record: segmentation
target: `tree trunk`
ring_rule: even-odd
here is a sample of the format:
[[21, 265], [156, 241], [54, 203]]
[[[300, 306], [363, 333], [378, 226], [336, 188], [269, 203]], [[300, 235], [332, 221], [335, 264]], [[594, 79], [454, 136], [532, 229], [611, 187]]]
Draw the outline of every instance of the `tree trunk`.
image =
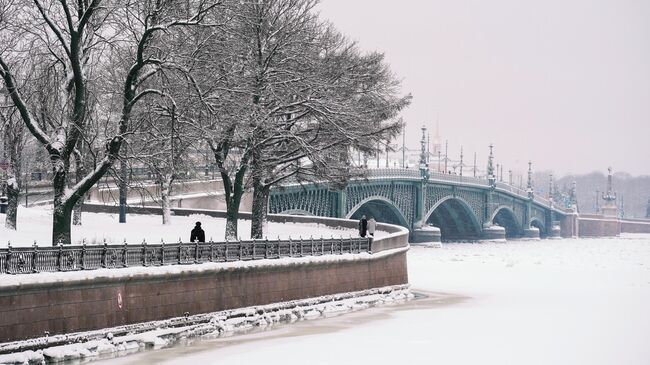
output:
[[225, 238], [228, 240], [238, 240], [238, 225], [239, 211], [241, 200], [243, 193], [243, 187], [235, 188], [229, 199], [226, 199], [227, 204], [226, 219], [226, 223]]
[[3, 121], [5, 128], [3, 137], [4, 139], [4, 149], [3, 154], [9, 154], [9, 170], [7, 182], [7, 206], [5, 227], [13, 230], [17, 230], [17, 214], [19, 199], [19, 194], [22, 187], [22, 162], [24, 141], [24, 137], [22, 121], [7, 120], [0, 116], [0, 121]]
[[53, 208], [53, 224], [52, 245], [62, 244], [71, 245], [71, 224], [72, 206], [65, 205], [65, 194], [67, 178], [67, 167], [65, 161], [60, 158], [50, 155], [53, 162], [53, 175], [52, 184], [54, 193]]
[[163, 225], [171, 225], [171, 207], [170, 196], [172, 187], [171, 187], [173, 180], [169, 179], [165, 179], [161, 184], [161, 195], [162, 217], [162, 221]]
[[253, 181], [253, 201], [252, 205], [251, 238], [254, 239], [261, 239], [264, 235], [264, 227], [267, 218], [268, 202], [270, 187], [267, 185], [263, 184], [259, 181]]
[[120, 169], [119, 192], [119, 223], [126, 223], [127, 193], [128, 195], [127, 185], [128, 173], [126, 159], [124, 155], [120, 161]]
[[238, 232], [238, 227], [239, 207], [232, 204], [227, 204], [226, 218], [225, 239], [228, 240], [237, 240]]
[[55, 246], [58, 244], [71, 244], [71, 209], [67, 208], [67, 209], [62, 205], [55, 206], [53, 213], [53, 226], [52, 245]]
[[[83, 158], [82, 152], [82, 144], [80, 141], [78, 144], [78, 153], [74, 153], [75, 163], [75, 182], [78, 183], [83, 179], [86, 174]], [[85, 194], [83, 194], [74, 206], [73, 211], [73, 215], [72, 224], [76, 226], [82, 225], [82, 209], [85, 199]]]
[[[19, 198], [19, 193], [20, 191], [14, 177], [14, 183], [9, 183], [7, 187], [7, 199], [8, 197], [7, 206], [5, 227], [8, 229], [17, 230], [17, 214]], [[12, 177], [8, 180], [11, 181]]]

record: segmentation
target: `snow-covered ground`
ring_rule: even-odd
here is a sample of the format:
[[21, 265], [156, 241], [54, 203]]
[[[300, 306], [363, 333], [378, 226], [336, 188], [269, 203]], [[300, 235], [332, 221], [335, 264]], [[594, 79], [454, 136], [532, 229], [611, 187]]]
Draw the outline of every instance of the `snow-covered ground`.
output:
[[417, 364], [431, 363], [452, 364], [650, 364], [650, 236], [637, 235], [616, 239], [553, 240], [481, 244], [448, 244], [439, 249], [415, 247], [409, 251], [409, 276], [413, 291], [429, 292], [432, 300], [417, 300], [399, 307], [375, 308], [337, 318], [312, 321], [289, 326], [285, 329], [236, 338], [203, 342], [187, 347], [157, 351], [109, 361], [113, 364]]
[[[125, 240], [129, 243], [140, 243], [144, 240], [151, 244], [160, 243], [161, 239], [168, 243], [177, 242], [180, 238], [185, 242], [189, 242], [190, 232], [196, 222], [200, 221], [205, 232], [207, 240], [223, 241], [225, 229], [225, 219], [210, 217], [204, 215], [180, 216], [172, 216], [172, 225], [162, 225], [162, 217], [154, 215], [127, 215], [127, 224], [120, 224], [116, 214], [83, 213], [82, 226], [72, 226], [72, 239], [75, 244], [80, 244], [85, 237], [87, 244], [101, 244], [105, 240], [109, 243], [121, 243]], [[17, 231], [5, 229], [5, 215], [0, 213], [0, 248], [7, 247], [9, 240], [13, 247], [33, 245], [35, 240], [40, 246], [49, 246], [52, 233], [52, 216], [51, 207], [37, 207], [27, 208], [20, 206], [18, 213]], [[355, 236], [359, 233], [354, 229], [336, 228], [315, 224], [269, 223], [266, 233], [269, 239], [281, 238], [285, 239], [289, 237], [294, 238], [324, 237]], [[250, 221], [240, 219], [238, 228], [241, 239], [250, 239]], [[384, 234], [378, 231], [378, 236]]]

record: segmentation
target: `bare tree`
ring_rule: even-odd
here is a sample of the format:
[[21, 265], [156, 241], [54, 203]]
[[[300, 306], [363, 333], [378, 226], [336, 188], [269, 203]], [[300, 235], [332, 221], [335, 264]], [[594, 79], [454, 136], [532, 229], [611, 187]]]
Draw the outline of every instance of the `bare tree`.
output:
[[325, 178], [339, 185], [353, 174], [347, 154], [350, 148], [373, 151], [378, 141], [389, 139], [399, 131], [400, 125], [392, 120], [397, 112], [409, 103], [410, 96], [399, 96], [399, 86], [379, 53], [361, 55], [357, 48], [330, 25], [319, 20], [315, 11], [317, 0], [267, 0], [235, 4], [232, 21], [224, 28], [225, 37], [213, 36], [206, 39], [205, 63], [218, 62], [214, 67], [208, 67], [210, 73], [200, 78], [209, 112], [204, 129], [223, 180], [227, 206], [226, 238], [236, 238], [239, 207], [243, 193], [249, 186], [253, 191], [253, 214], [252, 237], [259, 237], [267, 208], [268, 193], [271, 186], [290, 177], [306, 178], [311, 177]]
[[[82, 197], [104, 174], [118, 157], [120, 148], [130, 129], [131, 114], [139, 101], [149, 95], [162, 93], [157, 88], [145, 87], [146, 81], [168, 67], [176, 67], [176, 59], [165, 53], [163, 37], [172, 35], [178, 27], [201, 24], [206, 14], [219, 4], [213, 1], [81, 1], [71, 4], [65, 1], [15, 0], [3, 5], [3, 26], [0, 30], [0, 39], [11, 40], [0, 52], [0, 74], [6, 90], [27, 128], [49, 155], [53, 177], [54, 202], [52, 243], [71, 243], [70, 224], [72, 210]], [[110, 116], [105, 127], [106, 139], [102, 154], [91, 169], [72, 187], [67, 188], [71, 164], [71, 157], [77, 153], [88, 127], [88, 94], [111, 86], [115, 87], [102, 97], [99, 109]], [[54, 65], [50, 82], [57, 85], [59, 107], [64, 117], [59, 120], [43, 120], [37, 116], [38, 105], [26, 96], [25, 86], [36, 81], [29, 79], [21, 79], [21, 69], [28, 65], [35, 51]]]
[[154, 183], [159, 187], [162, 211], [162, 224], [171, 224], [171, 203], [170, 198], [172, 194], [173, 185], [180, 173], [191, 168], [189, 154], [192, 146], [196, 140], [189, 129], [189, 125], [185, 123], [182, 111], [171, 96], [165, 96], [151, 101], [150, 108], [142, 112], [140, 126], [133, 136], [134, 146], [133, 156], [129, 156], [130, 160], [139, 161], [151, 172]]

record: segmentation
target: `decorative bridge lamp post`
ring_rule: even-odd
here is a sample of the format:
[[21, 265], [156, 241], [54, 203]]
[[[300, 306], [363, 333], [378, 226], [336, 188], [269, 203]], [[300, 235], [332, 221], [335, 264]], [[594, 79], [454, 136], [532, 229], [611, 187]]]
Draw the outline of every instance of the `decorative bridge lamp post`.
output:
[[421, 177], [425, 179], [429, 179], [429, 174], [427, 160], [427, 155], [426, 136], [425, 138], [426, 132], [426, 128], [424, 125], [421, 127], [422, 131], [421, 147], [420, 162], [420, 169]]
[[488, 157], [487, 176], [489, 184], [492, 188], [496, 187], [496, 178], [494, 174], [494, 167], [493, 163], [494, 158], [493, 153], [493, 144], [489, 145], [490, 150], [489, 159]]
[[461, 145], [460, 158], [460, 176], [463, 176], [463, 148]]
[[532, 178], [532, 163], [533, 162], [529, 161], [528, 177], [527, 184], [527, 193], [530, 200], [534, 199], [533, 183]]

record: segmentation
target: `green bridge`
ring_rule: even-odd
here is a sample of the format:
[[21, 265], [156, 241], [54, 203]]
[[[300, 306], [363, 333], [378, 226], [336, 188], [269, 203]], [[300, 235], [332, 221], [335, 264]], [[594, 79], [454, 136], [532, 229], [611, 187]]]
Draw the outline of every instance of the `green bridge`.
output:
[[310, 215], [354, 219], [360, 219], [362, 215], [373, 216], [377, 221], [401, 225], [411, 230], [411, 242], [516, 238], [522, 237], [535, 238], [557, 237], [561, 235], [560, 223], [566, 216], [574, 213], [573, 209], [563, 207], [533, 193], [530, 170], [527, 190], [523, 190], [502, 182], [498, 182], [494, 176], [484, 179], [450, 174], [432, 173], [426, 169], [370, 169], [368, 178], [352, 180], [344, 190], [331, 190], [326, 186], [314, 183], [306, 184], [288, 184], [272, 190], [269, 202], [269, 213]]

